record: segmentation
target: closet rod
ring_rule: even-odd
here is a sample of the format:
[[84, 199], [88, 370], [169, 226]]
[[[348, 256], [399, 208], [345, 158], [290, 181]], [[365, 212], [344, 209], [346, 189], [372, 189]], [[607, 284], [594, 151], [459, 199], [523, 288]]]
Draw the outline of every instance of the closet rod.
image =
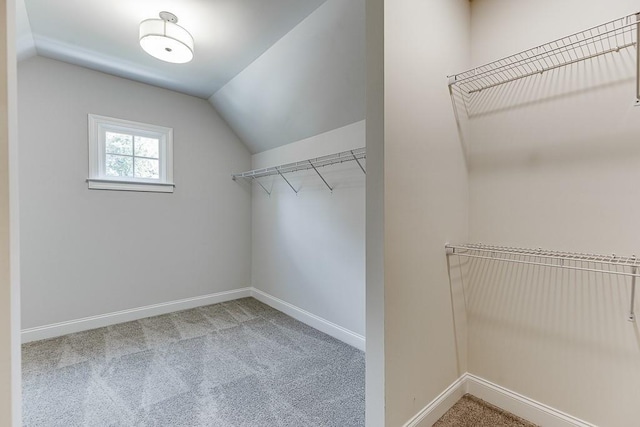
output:
[[359, 160], [366, 159], [366, 148], [359, 148], [357, 149], [336, 153], [329, 155], [281, 165], [272, 167], [252, 170], [240, 173], [236, 173], [232, 174], [232, 179], [243, 178], [259, 178], [274, 175], [281, 173], [290, 173], [303, 170], [308, 170], [314, 167], [318, 168], [351, 161], [356, 161], [362, 167]]
[[283, 174], [313, 169], [330, 191], [334, 190], [333, 189], [317, 168], [353, 161], [357, 163], [362, 172], [367, 174], [360, 160], [366, 159], [366, 148], [360, 148], [352, 150], [341, 152], [297, 162], [266, 168], [252, 170], [240, 173], [232, 174], [232, 179], [236, 180], [240, 178], [246, 179], [251, 181], [255, 180], [270, 196], [270, 192], [256, 179], [269, 176], [278, 175], [284, 179], [291, 189], [297, 194], [298, 192]]
[[[462, 257], [483, 259], [504, 262], [539, 266], [564, 269], [583, 271], [616, 275], [631, 277], [631, 299], [628, 320], [635, 321], [634, 307], [636, 286], [636, 278], [640, 276], [638, 269], [640, 262], [636, 256], [626, 257], [621, 257], [614, 254], [610, 255], [603, 255], [554, 251], [539, 249], [533, 249], [477, 244], [465, 244], [461, 245], [445, 244], [446, 255], [456, 255]], [[630, 268], [631, 272], [601, 268], [605, 265], [613, 267]], [[583, 263], [598, 264], [600, 268], [585, 267]], [[526, 259], [514, 258], [515, 257], [526, 257]]]

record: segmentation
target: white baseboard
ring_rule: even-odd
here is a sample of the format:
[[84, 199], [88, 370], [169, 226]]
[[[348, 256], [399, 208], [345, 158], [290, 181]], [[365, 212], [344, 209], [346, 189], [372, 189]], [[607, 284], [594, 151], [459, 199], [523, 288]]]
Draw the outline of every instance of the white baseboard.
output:
[[546, 427], [596, 427], [596, 426], [510, 390], [469, 373], [465, 373], [406, 423], [403, 427], [430, 427], [466, 393], [470, 394], [502, 409], [538, 425]]
[[366, 338], [349, 330], [252, 287], [247, 287], [240, 289], [151, 305], [68, 321], [22, 330], [21, 335], [23, 343], [55, 337], [149, 317], [228, 301], [251, 296], [268, 305], [300, 321], [333, 337], [364, 351]]
[[453, 383], [405, 424], [404, 427], [430, 427], [450, 409], [465, 393], [465, 383], [466, 377], [464, 374]]
[[471, 374], [467, 373], [465, 384], [467, 392], [487, 402], [538, 425], [546, 427], [597, 427], [594, 425], [584, 421], [551, 407], [481, 378]]
[[363, 351], [365, 350], [365, 337], [338, 325], [284, 301], [255, 288], [252, 288], [251, 295], [258, 300], [314, 328]]
[[235, 290], [215, 293], [202, 296], [189, 298], [130, 309], [53, 324], [21, 330], [22, 343], [50, 338], [72, 333], [93, 329], [144, 318], [213, 304], [251, 296], [252, 288], [248, 287]]

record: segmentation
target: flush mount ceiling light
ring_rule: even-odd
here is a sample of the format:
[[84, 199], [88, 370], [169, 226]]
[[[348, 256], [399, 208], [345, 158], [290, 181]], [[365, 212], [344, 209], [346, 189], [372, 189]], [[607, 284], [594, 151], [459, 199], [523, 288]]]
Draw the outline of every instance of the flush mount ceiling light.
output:
[[176, 24], [178, 19], [174, 14], [164, 11], [159, 13], [160, 19], [148, 19], [141, 22], [139, 42], [144, 51], [156, 58], [167, 62], [176, 63], [185, 63], [191, 61], [193, 57], [194, 43], [193, 38], [188, 31]]

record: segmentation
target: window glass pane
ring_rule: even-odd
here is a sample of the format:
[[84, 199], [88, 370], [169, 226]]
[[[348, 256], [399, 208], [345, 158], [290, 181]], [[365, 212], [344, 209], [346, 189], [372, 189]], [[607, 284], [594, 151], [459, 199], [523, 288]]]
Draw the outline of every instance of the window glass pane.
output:
[[158, 160], [139, 158], [135, 158], [135, 177], [138, 178], [159, 179], [159, 162]]
[[135, 156], [148, 157], [158, 159], [159, 157], [159, 140], [156, 138], [150, 138], [135, 136]]
[[108, 154], [116, 154], [133, 155], [133, 139], [132, 135], [130, 135], [106, 131], [105, 134], [105, 152]]
[[105, 157], [105, 171], [107, 176], [124, 177], [129, 177], [133, 176], [133, 157], [127, 156], [107, 154]]

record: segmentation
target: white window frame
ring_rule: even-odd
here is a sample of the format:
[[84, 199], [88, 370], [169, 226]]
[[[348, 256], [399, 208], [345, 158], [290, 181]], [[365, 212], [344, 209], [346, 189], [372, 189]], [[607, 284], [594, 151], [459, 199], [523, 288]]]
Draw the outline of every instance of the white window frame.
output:
[[[88, 114], [89, 166], [89, 176], [87, 180], [89, 189], [115, 190], [153, 192], [173, 192], [175, 186], [173, 182], [173, 129], [166, 127], [103, 116], [92, 114]], [[105, 135], [107, 131], [159, 139], [159, 179], [150, 179], [130, 177], [115, 177], [106, 175]]]

